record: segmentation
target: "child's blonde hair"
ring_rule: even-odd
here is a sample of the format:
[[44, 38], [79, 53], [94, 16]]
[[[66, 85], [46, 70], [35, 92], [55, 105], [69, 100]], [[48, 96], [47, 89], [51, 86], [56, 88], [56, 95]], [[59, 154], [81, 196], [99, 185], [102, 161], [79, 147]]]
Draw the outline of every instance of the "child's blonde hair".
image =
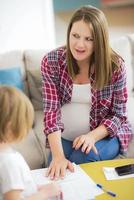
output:
[[27, 134], [29, 130], [32, 126], [34, 117], [34, 110], [32, 105], [30, 101], [26, 95], [21, 91], [16, 88], [8, 86], [0, 86], [0, 141], [3, 142], [8, 142], [8, 137], [7, 139], [6, 135], [8, 128], [8, 126], [10, 130], [13, 135], [13, 141], [21, 140]]

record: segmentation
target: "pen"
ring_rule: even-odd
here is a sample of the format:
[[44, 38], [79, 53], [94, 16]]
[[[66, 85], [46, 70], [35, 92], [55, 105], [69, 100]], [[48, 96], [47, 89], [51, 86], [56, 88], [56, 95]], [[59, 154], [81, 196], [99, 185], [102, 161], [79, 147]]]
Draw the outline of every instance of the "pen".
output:
[[100, 184], [96, 184], [98, 188], [99, 187], [100, 188], [105, 192], [113, 197], [116, 197], [116, 194], [111, 191], [110, 191], [106, 189]]

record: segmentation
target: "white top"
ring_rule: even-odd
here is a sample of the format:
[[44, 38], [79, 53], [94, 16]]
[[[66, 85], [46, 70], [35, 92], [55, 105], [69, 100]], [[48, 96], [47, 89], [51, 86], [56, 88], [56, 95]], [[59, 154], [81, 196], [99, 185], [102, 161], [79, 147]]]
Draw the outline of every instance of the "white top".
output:
[[33, 180], [30, 170], [30, 169], [27, 164], [23, 157], [22, 158], [21, 154], [15, 151], [11, 148], [8, 149], [4, 151], [0, 151], [0, 200], [3, 200], [3, 194], [11, 190], [17, 189], [19, 190], [23, 190], [21, 198], [27, 197], [36, 192], [37, 191], [37, 187]]
[[91, 88], [90, 84], [73, 84], [73, 88], [71, 101], [69, 104], [65, 104], [62, 108], [61, 111], [62, 117], [62, 121], [64, 124], [64, 132], [62, 133], [62, 137], [68, 140], [72, 141], [78, 136], [88, 133], [90, 129], [89, 126], [89, 115], [91, 104]]

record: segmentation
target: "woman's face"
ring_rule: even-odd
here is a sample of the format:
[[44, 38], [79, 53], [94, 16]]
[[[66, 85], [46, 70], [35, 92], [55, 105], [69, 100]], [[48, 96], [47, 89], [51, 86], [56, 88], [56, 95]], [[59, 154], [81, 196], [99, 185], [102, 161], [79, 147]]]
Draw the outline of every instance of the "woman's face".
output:
[[83, 20], [79, 20], [81, 21], [74, 22], [71, 29], [69, 39], [69, 44], [71, 52], [74, 58], [79, 62], [83, 61], [86, 62], [90, 60], [90, 56], [91, 56], [94, 50], [94, 45], [92, 33], [91, 29], [89, 24], [84, 22]]

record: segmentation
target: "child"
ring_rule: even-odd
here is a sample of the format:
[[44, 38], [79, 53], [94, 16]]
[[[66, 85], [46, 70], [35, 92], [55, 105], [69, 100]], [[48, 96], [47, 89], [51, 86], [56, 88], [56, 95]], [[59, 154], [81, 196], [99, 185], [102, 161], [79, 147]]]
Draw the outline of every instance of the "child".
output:
[[19, 152], [17, 152], [10, 147], [10, 143], [16, 142], [20, 140], [25, 136], [26, 136], [28, 132], [32, 125], [34, 116], [34, 111], [32, 105], [26, 95], [19, 90], [15, 88], [7, 86], [0, 86], [0, 200], [19, 200], [23, 199], [28, 200], [43, 200], [57, 196], [61, 194], [60, 187], [55, 184], [49, 184], [42, 186], [38, 189], [32, 178], [29, 168], [24, 159]]

